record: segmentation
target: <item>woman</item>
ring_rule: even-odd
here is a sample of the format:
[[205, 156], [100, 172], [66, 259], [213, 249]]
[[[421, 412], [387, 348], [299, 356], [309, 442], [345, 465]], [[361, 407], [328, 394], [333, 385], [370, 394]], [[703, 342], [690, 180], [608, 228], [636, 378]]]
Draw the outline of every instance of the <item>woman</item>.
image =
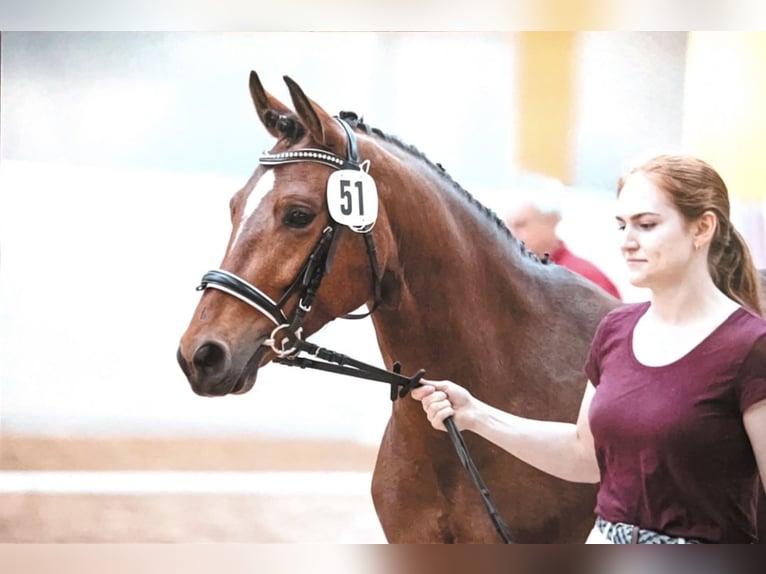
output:
[[748, 543], [756, 541], [755, 510], [759, 474], [766, 477], [766, 322], [761, 317], [757, 276], [746, 244], [730, 222], [728, 192], [720, 176], [707, 163], [689, 156], [658, 156], [626, 173], [618, 184], [617, 216], [630, 283], [651, 290], [650, 302], [620, 306], [603, 319], [596, 332], [585, 368], [588, 380], [576, 424], [524, 419], [488, 406], [451, 381], [428, 381], [411, 395], [421, 402], [433, 427], [444, 431], [444, 418], [453, 415], [458, 428], [475, 432], [535, 467], [566, 480], [600, 483], [596, 507], [596, 524], [587, 541], [595, 543]]

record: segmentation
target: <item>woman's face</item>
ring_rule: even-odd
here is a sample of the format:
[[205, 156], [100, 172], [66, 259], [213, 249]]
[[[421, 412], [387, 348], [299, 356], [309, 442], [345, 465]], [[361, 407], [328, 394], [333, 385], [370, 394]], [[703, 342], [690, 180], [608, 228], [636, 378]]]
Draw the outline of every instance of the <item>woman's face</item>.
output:
[[638, 172], [628, 177], [618, 197], [616, 218], [621, 232], [621, 250], [627, 264], [629, 282], [636, 287], [657, 288], [677, 284], [685, 276], [694, 252], [692, 228], [673, 204], [668, 194], [660, 189], [642, 173]]

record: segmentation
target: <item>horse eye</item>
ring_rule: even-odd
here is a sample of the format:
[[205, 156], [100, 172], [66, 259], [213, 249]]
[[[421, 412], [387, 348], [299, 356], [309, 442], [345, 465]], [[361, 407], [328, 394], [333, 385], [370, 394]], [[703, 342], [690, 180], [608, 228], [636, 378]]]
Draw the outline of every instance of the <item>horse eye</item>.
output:
[[315, 214], [304, 209], [293, 208], [289, 210], [283, 221], [286, 226], [300, 228], [307, 226], [313, 221]]

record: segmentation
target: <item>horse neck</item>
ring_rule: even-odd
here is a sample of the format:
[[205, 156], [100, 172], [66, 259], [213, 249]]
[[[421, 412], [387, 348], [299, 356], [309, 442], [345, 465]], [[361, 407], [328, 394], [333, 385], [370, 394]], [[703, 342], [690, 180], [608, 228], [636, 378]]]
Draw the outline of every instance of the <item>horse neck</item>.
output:
[[[396, 262], [386, 270], [397, 288], [388, 291], [395, 293], [393, 301], [389, 301], [372, 316], [382, 353], [387, 359], [415, 364], [448, 367], [450, 361], [476, 355], [491, 360], [480, 335], [487, 330], [507, 328], [507, 317], [498, 317], [499, 308], [511, 308], [523, 316], [532, 296], [540, 291], [535, 279], [535, 268], [543, 265], [530, 257], [504, 227], [453, 185], [451, 181], [427, 167], [401, 181], [383, 181], [379, 187], [396, 245]], [[444, 348], [460, 345], [455, 357], [445, 357]], [[451, 338], [450, 343], [445, 345], [445, 338]]]

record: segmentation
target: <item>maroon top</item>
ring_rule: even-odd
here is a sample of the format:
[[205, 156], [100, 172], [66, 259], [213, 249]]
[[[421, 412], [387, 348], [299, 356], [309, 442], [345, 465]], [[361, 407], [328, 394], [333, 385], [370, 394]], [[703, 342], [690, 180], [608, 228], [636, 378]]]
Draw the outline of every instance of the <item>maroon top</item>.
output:
[[588, 279], [619, 299], [621, 298], [619, 291], [606, 275], [592, 263], [572, 253], [562, 241], [558, 248], [552, 253], [549, 256], [550, 261], [565, 267]]
[[633, 353], [632, 334], [636, 323], [649, 307], [649, 302], [621, 306], [603, 319], [595, 335], [586, 367], [590, 380], [597, 389], [590, 408], [589, 417], [601, 478], [595, 513], [612, 522], [624, 522], [670, 535], [723, 543], [749, 543], [756, 540], [756, 502], [758, 483], [758, 468], [742, 420], [743, 412], [750, 406], [766, 398], [766, 321], [744, 309], [739, 308], [687, 355], [667, 365], [652, 368], [639, 363]]

